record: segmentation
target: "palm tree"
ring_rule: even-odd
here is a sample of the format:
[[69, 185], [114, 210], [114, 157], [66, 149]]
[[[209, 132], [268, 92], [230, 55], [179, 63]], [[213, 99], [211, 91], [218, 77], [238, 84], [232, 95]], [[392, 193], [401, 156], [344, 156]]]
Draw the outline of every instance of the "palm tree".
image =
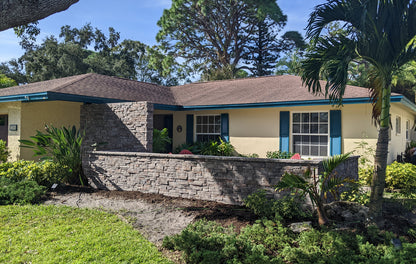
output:
[[[311, 48], [302, 64], [302, 79], [311, 92], [318, 94], [323, 91], [333, 103], [341, 104], [348, 78], [348, 66], [352, 60], [363, 60], [373, 66], [369, 79], [371, 84], [370, 89], [373, 105], [372, 115], [379, 125], [379, 132], [375, 157], [375, 171], [372, 179], [370, 203], [370, 212], [375, 222], [381, 224], [382, 216], [383, 194], [385, 183], [385, 173], [387, 162], [390, 114], [390, 104], [392, 77], [403, 65], [416, 58], [416, 0], [331, 0], [323, 4], [316, 6], [309, 19], [307, 30], [307, 36], [312, 42]], [[340, 22], [345, 30], [335, 35], [325, 37], [325, 29], [335, 22]], [[326, 87], [321, 87], [320, 79], [327, 79]]]

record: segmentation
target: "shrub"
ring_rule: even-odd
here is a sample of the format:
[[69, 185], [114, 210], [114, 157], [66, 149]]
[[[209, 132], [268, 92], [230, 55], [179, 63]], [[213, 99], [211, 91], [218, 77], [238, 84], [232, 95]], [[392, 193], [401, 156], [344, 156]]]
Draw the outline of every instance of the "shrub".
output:
[[294, 153], [283, 151], [285, 152], [277, 151], [267, 151], [266, 156], [267, 158], [272, 159], [290, 159], [294, 154]]
[[[416, 183], [416, 165], [409, 163], [402, 163], [394, 162], [386, 167], [386, 188], [391, 190], [396, 189], [401, 189], [401, 193], [408, 194], [415, 193]], [[367, 167], [369, 168], [359, 170], [359, 174], [360, 180], [364, 181], [367, 184], [371, 184], [371, 181], [374, 170], [372, 167]]]
[[16, 181], [11, 178], [7, 178], [3, 176], [0, 176], [0, 205], [17, 204], [25, 204], [37, 202], [46, 191], [45, 187], [38, 184], [33, 180], [29, 180], [25, 179], [20, 181]]
[[41, 160], [52, 160], [63, 166], [68, 168], [70, 172], [70, 176], [66, 178], [67, 182], [73, 184], [79, 184], [83, 185], [87, 183], [87, 181], [82, 169], [81, 149], [84, 133], [79, 130], [74, 126], [67, 128], [66, 127], [58, 128], [46, 125], [46, 133], [38, 131], [36, 135], [29, 137], [33, 140], [18, 140], [25, 147], [32, 148], [34, 152], [34, 156], [41, 156]]
[[171, 143], [172, 140], [171, 139], [168, 134], [168, 129], [166, 128], [161, 129], [163, 130], [154, 129], [153, 132], [153, 152], [158, 153], [166, 153], [167, 151], [167, 145]]
[[410, 163], [402, 163], [394, 162], [388, 166], [386, 170], [386, 182], [387, 188], [392, 189], [396, 189], [394, 188], [401, 189], [405, 193], [411, 193], [415, 191], [416, 185], [416, 166]]
[[0, 161], [3, 162], [7, 162], [7, 160], [10, 155], [10, 153], [8, 149], [7, 144], [5, 141], [1, 140], [0, 141]]
[[60, 166], [56, 163], [49, 161], [45, 161], [39, 162], [20, 160], [21, 161], [1, 163], [0, 166], [0, 177], [8, 178], [14, 182], [22, 181], [27, 180], [32, 180], [38, 183], [38, 184], [49, 188], [53, 183], [60, 183], [65, 182], [70, 174], [68, 168]]
[[303, 201], [305, 200], [298, 196], [292, 195], [286, 195], [279, 199], [267, 198], [265, 190], [260, 190], [252, 194], [247, 197], [244, 202], [245, 206], [253, 211], [253, 213], [262, 218], [265, 218], [271, 220], [295, 220], [307, 218], [311, 216], [310, 212], [303, 210]]
[[218, 141], [201, 142], [197, 142], [193, 144], [189, 144], [187, 143], [180, 145], [179, 146], [175, 148], [174, 153], [178, 154], [179, 153], [183, 150], [187, 150], [194, 154], [199, 155], [225, 156], [233, 156], [236, 154], [233, 146], [228, 142], [226, 142], [220, 138], [219, 139]]

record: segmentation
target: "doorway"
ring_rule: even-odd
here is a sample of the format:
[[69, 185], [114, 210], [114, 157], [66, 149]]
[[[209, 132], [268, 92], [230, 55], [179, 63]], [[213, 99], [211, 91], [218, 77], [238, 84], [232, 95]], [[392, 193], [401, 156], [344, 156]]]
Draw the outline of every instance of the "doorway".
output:
[[[163, 128], [167, 128], [168, 130], [168, 134], [169, 138], [173, 139], [173, 115], [159, 114], [155, 115], [153, 120], [154, 124], [154, 129], [162, 130]], [[170, 144], [167, 144], [167, 152], [172, 152], [172, 140]]]
[[0, 139], [6, 142], [6, 146], [8, 142], [8, 115], [0, 115]]

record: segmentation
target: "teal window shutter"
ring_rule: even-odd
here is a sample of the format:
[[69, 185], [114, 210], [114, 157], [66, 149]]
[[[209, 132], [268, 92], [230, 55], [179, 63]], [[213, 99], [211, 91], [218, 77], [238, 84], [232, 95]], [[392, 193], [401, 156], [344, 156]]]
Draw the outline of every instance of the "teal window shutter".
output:
[[342, 150], [341, 146], [342, 142], [341, 133], [341, 110], [331, 110], [330, 113], [330, 155], [332, 156], [341, 154]]
[[282, 152], [287, 151], [285, 152], [289, 152], [289, 145], [290, 117], [290, 112], [288, 111], [281, 111], [280, 114], [280, 139], [279, 150]]
[[194, 139], [193, 131], [194, 125], [194, 116], [192, 115], [187, 115], [186, 118], [186, 143], [191, 144], [193, 143]]
[[229, 142], [229, 114], [225, 113], [226, 114], [221, 114], [221, 137], [225, 142]]

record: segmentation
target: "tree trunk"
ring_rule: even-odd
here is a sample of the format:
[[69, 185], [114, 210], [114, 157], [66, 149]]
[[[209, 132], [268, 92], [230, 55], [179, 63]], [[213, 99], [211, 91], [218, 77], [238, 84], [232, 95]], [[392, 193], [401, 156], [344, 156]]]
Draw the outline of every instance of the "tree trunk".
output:
[[390, 119], [390, 106], [391, 86], [389, 81], [387, 88], [383, 89], [382, 94], [382, 107], [380, 117], [380, 127], [379, 131], [377, 144], [375, 157], [374, 172], [372, 179], [371, 187], [370, 204], [369, 202], [370, 216], [377, 225], [383, 225], [383, 217], [382, 213], [383, 205], [383, 195], [385, 184], [386, 168], [387, 164], [388, 150], [389, 139]]
[[25, 0], [4, 0], [0, 2], [0, 31], [2, 31], [10, 28], [27, 24], [44, 18], [55, 13], [63, 11], [69, 8], [73, 4], [80, 0], [33, 0], [29, 1]]
[[329, 222], [328, 218], [324, 209], [324, 208], [323, 204], [317, 201], [317, 206], [318, 222], [320, 226], [327, 225]]

